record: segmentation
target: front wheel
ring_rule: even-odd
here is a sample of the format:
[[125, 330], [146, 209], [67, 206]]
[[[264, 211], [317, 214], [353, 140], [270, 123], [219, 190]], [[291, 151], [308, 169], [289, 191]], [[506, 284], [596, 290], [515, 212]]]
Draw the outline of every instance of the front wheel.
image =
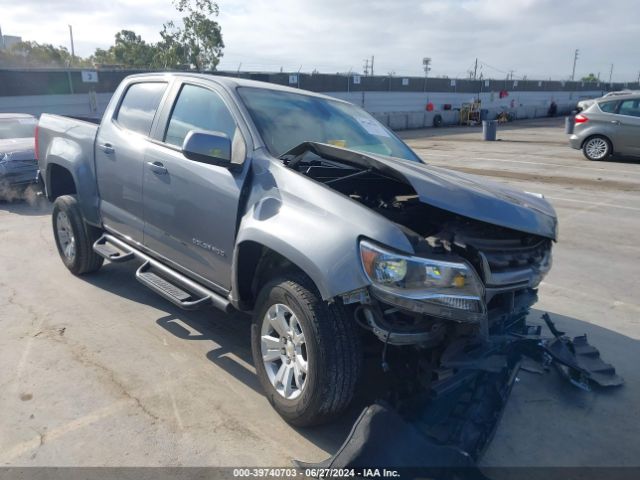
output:
[[583, 153], [586, 158], [593, 161], [597, 161], [605, 159], [610, 155], [612, 150], [610, 141], [606, 138], [602, 136], [593, 136], [586, 140], [583, 146]]
[[64, 264], [73, 274], [80, 275], [98, 270], [103, 265], [103, 258], [93, 251], [93, 244], [101, 234], [97, 229], [86, 224], [82, 217], [76, 196], [65, 195], [57, 198], [54, 203], [52, 217], [54, 237], [59, 254]]
[[327, 422], [346, 410], [352, 398], [360, 375], [362, 363], [362, 353], [357, 328], [353, 317], [343, 305], [328, 304], [321, 299], [314, 284], [303, 274], [292, 274], [267, 283], [260, 292], [256, 305], [251, 332], [253, 357], [258, 377], [272, 406], [289, 423], [296, 426], [309, 426]]

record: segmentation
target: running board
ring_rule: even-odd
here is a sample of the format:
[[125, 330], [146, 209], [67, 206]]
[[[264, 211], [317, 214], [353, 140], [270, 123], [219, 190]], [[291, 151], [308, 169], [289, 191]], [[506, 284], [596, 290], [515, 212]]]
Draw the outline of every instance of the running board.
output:
[[94, 243], [94, 251], [108, 260], [118, 262], [123, 262], [135, 258], [144, 262], [136, 272], [136, 279], [141, 283], [180, 308], [187, 310], [193, 310], [207, 306], [213, 306], [223, 311], [228, 312], [232, 309], [231, 304], [227, 298], [193, 281], [182, 274], [165, 265], [109, 234], [105, 234]]
[[177, 278], [172, 278], [173, 282], [163, 277], [159, 271], [155, 270], [149, 260], [139, 267], [136, 273], [136, 279], [141, 283], [172, 303], [185, 310], [194, 310], [203, 307], [212, 305], [211, 296], [209, 295], [200, 296], [193, 294], [177, 285]]
[[93, 244], [93, 249], [97, 254], [113, 263], [118, 263], [131, 260], [135, 258], [135, 254], [128, 248], [124, 251], [108, 241], [107, 235], [103, 235]]

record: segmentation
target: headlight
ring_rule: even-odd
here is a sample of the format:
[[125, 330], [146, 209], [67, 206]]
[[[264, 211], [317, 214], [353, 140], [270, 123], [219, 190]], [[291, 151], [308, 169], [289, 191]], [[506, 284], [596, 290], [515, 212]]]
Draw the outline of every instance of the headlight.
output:
[[485, 315], [484, 290], [482, 283], [472, 267], [461, 259], [457, 261], [441, 258], [423, 258], [396, 253], [364, 240], [359, 243], [363, 269], [374, 287], [374, 294], [382, 301], [413, 311], [461, 321], [478, 321]]

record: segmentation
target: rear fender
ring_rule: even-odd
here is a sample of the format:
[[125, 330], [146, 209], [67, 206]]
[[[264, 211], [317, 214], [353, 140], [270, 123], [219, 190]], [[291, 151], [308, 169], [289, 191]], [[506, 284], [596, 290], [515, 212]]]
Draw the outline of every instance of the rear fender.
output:
[[98, 206], [98, 195], [94, 169], [94, 163], [92, 157], [93, 151], [88, 152], [77, 142], [71, 139], [62, 137], [53, 137], [45, 153], [47, 161], [45, 179], [47, 195], [51, 196], [52, 175], [56, 175], [54, 165], [63, 168], [68, 171], [73, 179], [81, 211], [84, 219], [87, 223], [98, 226], [101, 224]]

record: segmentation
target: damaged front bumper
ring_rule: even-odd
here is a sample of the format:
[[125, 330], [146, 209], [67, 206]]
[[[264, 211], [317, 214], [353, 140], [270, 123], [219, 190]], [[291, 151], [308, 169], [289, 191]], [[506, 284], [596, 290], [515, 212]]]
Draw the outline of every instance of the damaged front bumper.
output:
[[597, 349], [589, 344], [585, 336], [570, 338], [556, 328], [546, 313], [543, 318], [552, 336], [542, 336], [542, 326], [530, 326], [523, 317], [483, 339], [477, 336], [461, 337], [447, 344], [440, 357], [440, 368], [451, 372], [420, 391], [379, 400], [364, 409], [344, 443], [334, 455], [322, 462], [315, 464], [296, 462], [301, 468], [321, 469], [332, 468], [402, 468], [403, 478], [477, 478], [481, 476], [474, 466], [487, 447], [496, 429], [523, 361], [530, 358], [546, 369], [555, 366], [571, 383], [581, 388], [621, 386], [624, 382], [612, 366], [603, 362]]

